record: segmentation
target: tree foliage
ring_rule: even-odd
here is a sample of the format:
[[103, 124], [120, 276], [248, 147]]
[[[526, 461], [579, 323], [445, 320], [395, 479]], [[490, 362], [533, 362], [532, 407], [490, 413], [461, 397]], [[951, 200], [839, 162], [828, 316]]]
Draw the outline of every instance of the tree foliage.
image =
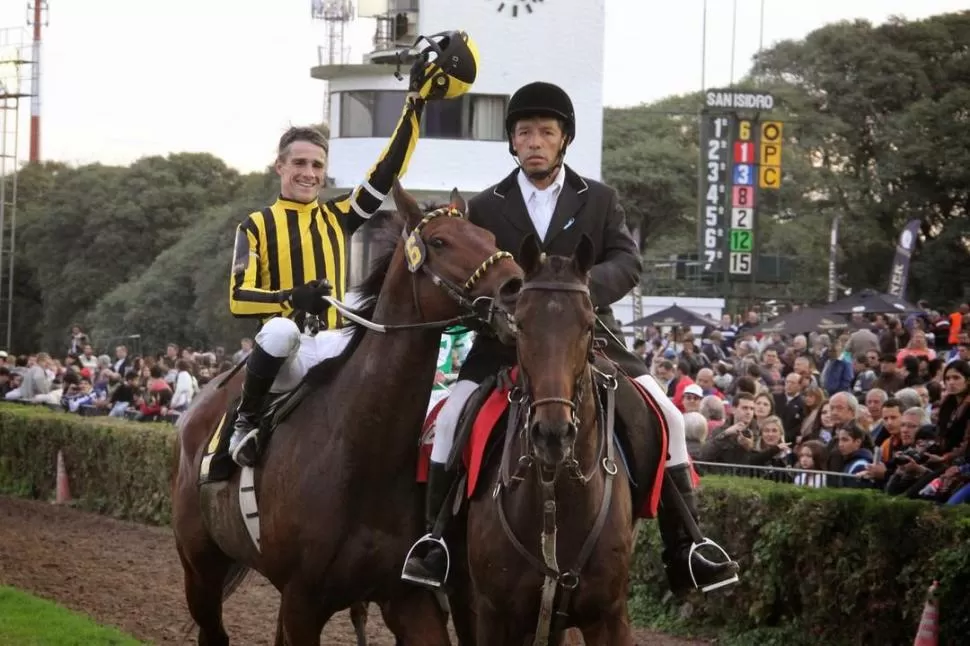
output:
[[[739, 86], [773, 93], [777, 108], [761, 118], [784, 121], [783, 180], [779, 191], [762, 191], [758, 237], [761, 251], [793, 258], [796, 278], [789, 291], [808, 301], [825, 298], [829, 231], [834, 218], [840, 215], [839, 282], [849, 287], [886, 290], [897, 236], [909, 218], [921, 219], [923, 244], [913, 258], [910, 296], [924, 298], [944, 308], [966, 295], [963, 282], [941, 278], [964, 276], [969, 258], [965, 223], [970, 176], [970, 61], [965, 48], [970, 39], [970, 11], [910, 22], [894, 19], [878, 27], [864, 21], [840, 22], [820, 28], [799, 41], [782, 41], [755, 58], [753, 71]], [[696, 251], [697, 117], [702, 104], [700, 94], [670, 97], [649, 105], [605, 111], [603, 171], [605, 180], [618, 189], [632, 229], [640, 224], [642, 249]]]
[[[85, 325], [100, 301], [117, 287], [139, 279], [161, 253], [175, 245], [213, 206], [226, 206], [250, 183], [210, 154], [184, 153], [161, 157], [146, 157], [125, 168], [94, 164], [73, 168], [60, 165], [29, 165], [21, 175], [21, 222], [18, 226], [18, 249], [16, 306], [15, 347], [26, 349], [48, 348], [60, 353], [71, 323]], [[137, 329], [102, 327], [102, 332], [117, 336], [140, 333]], [[164, 281], [145, 287], [157, 294], [170, 291]], [[120, 309], [130, 315], [130, 303]]]
[[[851, 287], [887, 288], [889, 268], [899, 232], [911, 217], [921, 220], [924, 246], [913, 258], [911, 292], [945, 307], [963, 295], [963, 286], [943, 277], [956, 275], [970, 259], [965, 232], [970, 174], [970, 132], [967, 128], [970, 93], [970, 64], [965, 43], [970, 42], [970, 12], [959, 12], [912, 22], [894, 19], [878, 27], [864, 21], [834, 23], [813, 32], [803, 40], [782, 42], [757, 57], [755, 81], [792, 89], [792, 103], [799, 104], [799, 129], [808, 139], [798, 143], [821, 173], [817, 202], [845, 216], [840, 243], [844, 282]], [[939, 237], [950, 241], [948, 254], [927, 254]]]
[[647, 249], [663, 236], [674, 239], [687, 237], [696, 231], [696, 198], [697, 166], [699, 157], [696, 106], [699, 102], [699, 96], [690, 95], [669, 98], [652, 104], [624, 109], [606, 108], [604, 112], [603, 156], [603, 176], [618, 192], [631, 230], [638, 230], [640, 249]]
[[[834, 217], [840, 216], [839, 281], [848, 287], [886, 289], [898, 232], [911, 217], [921, 221], [921, 242], [913, 257], [909, 294], [944, 308], [970, 296], [970, 221], [967, 204], [970, 197], [970, 11], [910, 22], [895, 19], [878, 26], [862, 21], [832, 23], [800, 40], [781, 42], [761, 53], [740, 86], [772, 92], [778, 105], [767, 117], [784, 121], [783, 180], [778, 191], [761, 191], [759, 250], [789, 258], [795, 263], [795, 279], [787, 289], [800, 300], [822, 300], [826, 295], [829, 230]], [[277, 190], [271, 173], [241, 175], [210, 154], [183, 153], [142, 159], [129, 166], [30, 164], [20, 172], [13, 350], [62, 350], [70, 323], [86, 325], [100, 350], [121, 337], [139, 333], [147, 351], [171, 341], [195, 345], [230, 344], [253, 329], [252, 321], [235, 321], [228, 312], [228, 274], [234, 225], [249, 211], [266, 203]], [[697, 252], [698, 118], [702, 104], [700, 92], [630, 108], [604, 110], [603, 177], [618, 190], [630, 226], [646, 254]]]

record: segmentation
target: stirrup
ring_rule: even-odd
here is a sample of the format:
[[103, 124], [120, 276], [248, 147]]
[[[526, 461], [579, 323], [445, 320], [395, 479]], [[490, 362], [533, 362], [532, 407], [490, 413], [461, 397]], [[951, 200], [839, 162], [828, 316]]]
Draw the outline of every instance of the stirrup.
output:
[[[433, 536], [430, 532], [416, 540], [406, 555], [401, 575], [402, 580], [418, 584], [435, 589], [439, 588], [447, 581], [450, 570], [450, 553], [446, 544], [442, 538]], [[444, 552], [445, 556], [445, 572], [441, 582], [428, 578], [418, 576], [414, 576], [406, 573], [407, 565], [411, 559], [415, 549], [424, 543], [428, 543], [440, 546]]]
[[705, 538], [700, 542], [693, 542], [687, 556], [687, 563], [692, 582], [695, 589], [701, 589], [702, 592], [710, 592], [739, 582], [739, 578], [736, 572], [732, 577], [708, 585], [703, 587], [698, 586], [694, 571], [692, 557], [699, 548], [709, 546], [713, 547], [724, 556], [724, 561], [718, 565], [728, 564], [734, 562], [723, 548], [709, 538]]
[[[238, 466], [254, 466], [250, 464], [241, 464], [239, 461], [239, 452], [252, 441], [254, 445], [253, 448], [254, 454], [258, 449], [258, 438], [259, 428], [256, 427], [245, 435], [231, 452], [231, 458]], [[255, 464], [255, 456], [253, 461]]]

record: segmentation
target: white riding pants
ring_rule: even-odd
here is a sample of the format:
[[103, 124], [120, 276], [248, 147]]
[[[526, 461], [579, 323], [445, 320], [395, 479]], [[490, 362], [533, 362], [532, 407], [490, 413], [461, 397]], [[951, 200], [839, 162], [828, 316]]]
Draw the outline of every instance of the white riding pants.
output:
[[287, 318], [277, 317], [266, 322], [256, 335], [255, 342], [267, 353], [275, 357], [286, 358], [270, 390], [273, 393], [283, 393], [296, 387], [311, 368], [326, 359], [337, 355], [346, 348], [352, 336], [352, 329], [325, 330], [313, 335], [301, 333], [296, 323]]
[[459, 380], [453, 385], [446, 401], [439, 412], [434, 424], [434, 431], [431, 461], [441, 464], [446, 463], [453, 447], [458, 421], [464, 407], [471, 395], [480, 386], [477, 382], [470, 380]]
[[[431, 457], [432, 461], [439, 463], [446, 463], [453, 446], [459, 418], [467, 401], [479, 384], [470, 380], [461, 380], [456, 382], [435, 421], [435, 427]], [[669, 458], [665, 464], [669, 467], [688, 463], [688, 456], [686, 444], [685, 425], [683, 416], [655, 379], [647, 374], [636, 378], [637, 382], [644, 386], [662, 411], [668, 426], [668, 448]]]
[[689, 458], [686, 445], [685, 423], [683, 415], [666, 393], [661, 385], [650, 374], [644, 374], [634, 379], [645, 388], [662, 411], [668, 428], [668, 452], [669, 458], [666, 462], [666, 467], [671, 467], [686, 464]]

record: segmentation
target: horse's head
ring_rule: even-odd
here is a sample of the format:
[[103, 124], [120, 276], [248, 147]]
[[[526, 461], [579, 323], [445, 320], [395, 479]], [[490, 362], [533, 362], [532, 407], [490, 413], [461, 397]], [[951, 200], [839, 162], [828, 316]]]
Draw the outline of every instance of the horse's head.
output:
[[521, 285], [523, 273], [511, 254], [497, 250], [494, 235], [470, 222], [465, 216], [467, 205], [456, 189], [452, 191], [450, 204], [425, 213], [412, 196], [395, 181], [393, 192], [395, 202], [406, 223], [402, 232], [404, 257], [413, 276], [414, 301], [424, 321], [447, 320], [463, 314], [477, 314], [480, 319], [495, 323], [496, 330], [506, 337], [505, 317], [498, 317], [492, 322], [493, 302], [504, 294], [517, 291]]
[[542, 255], [537, 239], [531, 235], [524, 242], [518, 259], [525, 273], [525, 281], [518, 294], [515, 310], [519, 369], [525, 374], [525, 396], [531, 400], [528, 431], [536, 458], [549, 467], [556, 466], [572, 453], [578, 430], [577, 412], [581, 382], [586, 374], [592, 350], [595, 317], [588, 286], [588, 273], [594, 261], [593, 243], [584, 235], [572, 258]]

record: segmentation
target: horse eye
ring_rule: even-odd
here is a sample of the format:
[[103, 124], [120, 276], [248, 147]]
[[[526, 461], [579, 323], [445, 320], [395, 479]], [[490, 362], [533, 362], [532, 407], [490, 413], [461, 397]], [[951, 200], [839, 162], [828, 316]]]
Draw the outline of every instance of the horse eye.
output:
[[446, 243], [443, 239], [437, 237], [433, 237], [428, 241], [428, 245], [435, 248], [440, 248], [444, 247]]

